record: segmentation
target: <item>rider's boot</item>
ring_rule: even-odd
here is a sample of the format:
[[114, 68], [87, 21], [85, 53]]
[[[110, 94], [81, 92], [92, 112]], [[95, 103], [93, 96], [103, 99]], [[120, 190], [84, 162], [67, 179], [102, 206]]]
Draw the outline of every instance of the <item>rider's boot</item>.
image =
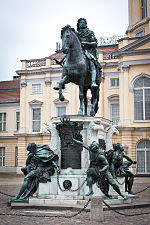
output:
[[92, 71], [92, 82], [91, 87], [93, 88], [97, 88], [98, 86], [96, 83], [96, 71]]
[[59, 84], [56, 84], [53, 89], [58, 90], [59, 90]]

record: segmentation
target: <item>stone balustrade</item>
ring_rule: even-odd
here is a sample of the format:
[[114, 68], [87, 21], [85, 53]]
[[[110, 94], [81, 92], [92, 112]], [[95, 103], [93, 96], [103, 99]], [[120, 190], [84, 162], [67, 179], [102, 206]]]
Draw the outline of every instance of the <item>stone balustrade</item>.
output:
[[39, 59], [27, 60], [26, 62], [26, 66], [27, 68], [36, 67], [46, 66], [46, 59], [45, 58], [43, 59]]

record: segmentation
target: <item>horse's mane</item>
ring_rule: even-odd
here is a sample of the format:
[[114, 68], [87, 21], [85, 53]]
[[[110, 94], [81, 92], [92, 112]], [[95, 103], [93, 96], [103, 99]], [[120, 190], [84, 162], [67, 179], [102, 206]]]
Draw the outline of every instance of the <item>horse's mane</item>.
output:
[[74, 28], [73, 28], [69, 25], [67, 25], [61, 29], [61, 39], [63, 34], [67, 29], [68, 31], [68, 29], [72, 31], [77, 35], [77, 34]]

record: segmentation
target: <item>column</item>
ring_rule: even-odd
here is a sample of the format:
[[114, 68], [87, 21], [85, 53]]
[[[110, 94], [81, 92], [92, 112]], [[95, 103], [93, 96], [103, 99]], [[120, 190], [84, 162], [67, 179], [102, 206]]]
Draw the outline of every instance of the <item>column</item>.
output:
[[125, 65], [121, 67], [123, 68], [122, 69], [120, 83], [120, 115], [121, 125], [125, 126], [129, 126], [130, 124], [130, 110], [129, 93], [129, 67], [130, 69], [129, 65]]

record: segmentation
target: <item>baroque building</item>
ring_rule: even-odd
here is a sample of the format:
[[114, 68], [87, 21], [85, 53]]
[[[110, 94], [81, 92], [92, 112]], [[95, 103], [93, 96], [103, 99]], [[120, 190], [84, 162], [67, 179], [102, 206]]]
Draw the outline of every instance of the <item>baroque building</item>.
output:
[[[126, 153], [135, 160], [137, 160], [137, 164], [132, 168], [136, 174], [146, 174], [150, 173], [150, 0], [129, 0], [129, 25], [127, 29], [126, 34], [121, 37], [99, 38], [99, 45], [97, 48], [97, 55], [102, 67], [103, 77], [100, 88], [100, 93], [99, 110], [95, 117], [103, 117], [112, 121], [112, 124], [116, 125], [119, 131], [119, 135], [113, 135], [113, 143], [119, 142], [125, 145]], [[45, 127], [44, 122], [49, 122], [52, 117], [64, 115], [72, 115], [77, 114], [79, 106], [78, 91], [78, 87], [73, 84], [67, 84], [64, 90], [65, 102], [60, 102], [58, 98], [58, 92], [52, 89], [60, 79], [62, 67], [57, 65], [53, 59], [55, 57], [59, 59], [64, 55], [58, 48], [55, 54], [41, 59], [22, 60], [22, 68], [16, 71], [20, 79], [11, 81], [0, 82], [0, 172], [19, 172], [21, 166], [25, 164], [27, 154], [26, 147], [28, 142], [34, 142], [37, 144], [50, 144], [50, 135], [44, 132]], [[17, 97], [12, 100], [13, 92], [18, 93]], [[90, 108], [90, 92], [88, 92], [89, 106]], [[13, 83], [17, 83], [17, 87], [13, 88]]]

